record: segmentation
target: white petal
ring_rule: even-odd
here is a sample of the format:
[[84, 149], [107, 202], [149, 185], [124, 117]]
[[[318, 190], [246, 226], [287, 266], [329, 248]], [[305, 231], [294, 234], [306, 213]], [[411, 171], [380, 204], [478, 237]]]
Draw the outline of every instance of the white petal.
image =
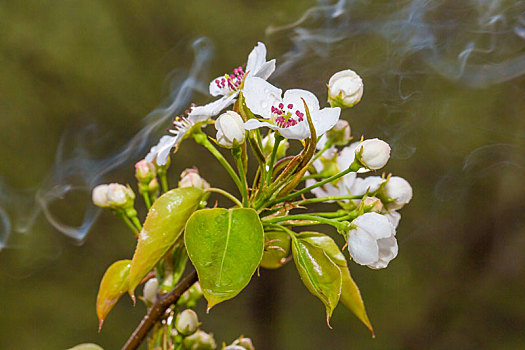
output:
[[382, 239], [378, 240], [379, 254], [379, 260], [367, 266], [373, 269], [382, 269], [387, 267], [390, 261], [396, 257], [398, 253], [398, 246], [396, 238], [392, 236], [392, 237]]
[[216, 80], [220, 80], [224, 78], [224, 76], [219, 76], [211, 81], [209, 85], [209, 93], [213, 96], [223, 96], [229, 94], [231, 91], [228, 87], [227, 83], [224, 88], [219, 87], [216, 82]]
[[248, 76], [244, 83], [243, 93], [247, 106], [253, 114], [259, 115], [264, 118], [269, 119], [271, 118], [271, 107], [279, 103], [281, 100], [282, 91], [264, 80], [260, 78]]
[[256, 119], [251, 119], [246, 122], [243, 125], [245, 129], [250, 130], [260, 128], [265, 126], [270, 128], [277, 131], [278, 127], [274, 125], [267, 122], [262, 122]]
[[317, 136], [323, 135], [335, 125], [339, 119], [340, 114], [341, 110], [338, 106], [334, 108], [325, 108], [319, 111], [311, 112], [312, 121], [314, 125], [316, 132]]
[[237, 94], [233, 94], [225, 96], [213, 102], [207, 104], [203, 106], [197, 106], [192, 109], [187, 118], [194, 123], [195, 123], [209, 119], [209, 118], [218, 114], [225, 108], [229, 106], [234, 103]]
[[376, 240], [366, 233], [358, 229], [354, 229], [349, 232], [348, 247], [350, 254], [355, 261], [359, 264], [363, 265], [367, 265], [371, 264], [375, 262], [379, 259], [379, 249]]
[[383, 215], [386, 217], [387, 217], [392, 225], [393, 225], [396, 229], [399, 224], [401, 218], [401, 214], [394, 210], [391, 210]]
[[302, 113], [306, 113], [305, 112], [304, 104], [302, 100], [303, 98], [306, 103], [311, 115], [320, 109], [319, 102], [317, 98], [314, 94], [309, 91], [300, 89], [290, 89], [285, 92], [283, 99], [285, 106], [288, 106], [289, 104], [293, 104], [293, 110], [299, 109]]
[[247, 62], [246, 71], [255, 74], [266, 61], [266, 54], [267, 52], [266, 47], [263, 42], [259, 42], [249, 54]]
[[393, 226], [387, 218], [383, 215], [374, 212], [370, 212], [364, 214], [360, 216], [352, 222], [356, 225], [362, 230], [367, 232], [372, 237], [376, 239], [386, 238], [395, 235], [395, 230]]
[[179, 143], [183, 136], [184, 135], [180, 134], [176, 136], [167, 136], [169, 135], [162, 136], [157, 145], [153, 146], [148, 154], [145, 158], [147, 162], [153, 162], [156, 156], [156, 161], [157, 165], [165, 165], [170, 151], [175, 145]]
[[254, 72], [252, 76], [261, 78], [265, 80], [267, 80], [271, 74], [275, 71], [275, 63], [276, 63], [275, 59], [273, 59], [269, 61], [262, 64], [260, 68], [255, 72]]
[[298, 140], [305, 139], [311, 136], [310, 130], [307, 122], [303, 121], [293, 126], [286, 128], [282, 128], [278, 127], [274, 130], [278, 130], [281, 134], [284, 137], [288, 139], [294, 139]]

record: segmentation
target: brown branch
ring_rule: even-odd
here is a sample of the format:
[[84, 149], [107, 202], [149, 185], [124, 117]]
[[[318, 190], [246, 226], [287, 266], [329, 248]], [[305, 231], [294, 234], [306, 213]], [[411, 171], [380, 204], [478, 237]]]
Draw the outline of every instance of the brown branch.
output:
[[133, 350], [138, 348], [158, 320], [162, 317], [164, 313], [171, 305], [176, 303], [183, 293], [191, 287], [199, 279], [195, 270], [194, 270], [181, 281], [173, 290], [166, 294], [157, 296], [157, 299], [146, 315], [137, 327], [126, 343], [122, 348], [122, 350]]

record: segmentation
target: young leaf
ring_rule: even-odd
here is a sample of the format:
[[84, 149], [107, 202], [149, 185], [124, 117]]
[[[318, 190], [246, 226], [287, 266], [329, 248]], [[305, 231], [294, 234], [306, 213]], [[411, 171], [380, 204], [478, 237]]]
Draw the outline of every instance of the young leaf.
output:
[[358, 288], [350, 274], [345, 257], [333, 239], [326, 235], [314, 232], [304, 232], [297, 235], [297, 237], [311, 244], [324, 250], [325, 252], [332, 261], [339, 266], [342, 274], [342, 288], [340, 297], [340, 301], [350, 310], [354, 313], [359, 320], [361, 320], [374, 336], [374, 332], [366, 312], [365, 306]]
[[303, 239], [299, 235], [296, 237], [292, 237], [292, 252], [296, 267], [303, 282], [309, 291], [324, 303], [326, 310], [327, 323], [329, 326], [329, 320], [339, 300], [341, 292], [342, 282], [341, 270], [327, 255], [322, 249]]
[[131, 265], [131, 260], [121, 260], [112, 264], [105, 273], [101, 281], [97, 297], [96, 308], [97, 316], [99, 320], [99, 332], [102, 327], [105, 318], [121, 296], [128, 290], [129, 278], [129, 272]]
[[149, 273], [158, 262], [167, 252], [173, 245], [181, 234], [188, 219], [193, 212], [197, 209], [204, 192], [194, 187], [185, 187], [171, 190], [157, 199], [149, 211], [138, 239], [137, 246], [132, 261], [129, 277], [129, 294], [133, 295], [135, 289], [146, 274]]
[[199, 210], [191, 216], [187, 223], [185, 231], [185, 242], [189, 257], [197, 271], [203, 293], [208, 302], [208, 310], [220, 302], [233, 298], [247, 285], [260, 262], [262, 257], [264, 244], [264, 235], [261, 222], [255, 210], [246, 208], [230, 209], [216, 208]]

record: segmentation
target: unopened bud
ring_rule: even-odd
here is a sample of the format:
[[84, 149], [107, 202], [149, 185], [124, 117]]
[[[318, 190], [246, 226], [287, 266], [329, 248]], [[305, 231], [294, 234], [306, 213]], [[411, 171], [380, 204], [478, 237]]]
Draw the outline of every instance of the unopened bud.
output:
[[198, 170], [195, 168], [191, 168], [189, 169], [185, 169], [181, 174], [181, 179], [179, 182], [179, 187], [195, 187], [204, 190], [210, 187], [209, 183], [202, 178], [199, 174]]
[[351, 139], [351, 130], [350, 126], [348, 122], [344, 120], [338, 120], [335, 126], [326, 133], [327, 138], [328, 142], [332, 145], [340, 146], [344, 146], [348, 144]]
[[330, 79], [328, 85], [328, 101], [332, 107], [338, 107], [345, 108], [352, 107], [360, 101], [363, 94], [363, 82], [359, 75], [352, 70], [348, 69], [335, 73]]
[[186, 309], [177, 315], [175, 323], [175, 327], [179, 333], [184, 336], [188, 336], [194, 334], [197, 330], [199, 326], [198, 317], [194, 310]]
[[234, 345], [238, 345], [243, 347], [244, 349], [249, 350], [255, 350], [255, 348], [250, 338], [247, 338], [242, 336], [236, 340], [231, 344]]
[[135, 194], [130, 188], [120, 184], [113, 183], [108, 185], [107, 198], [108, 203], [111, 207], [116, 208], [126, 208], [132, 206], [135, 198]]
[[246, 131], [243, 125], [243, 121], [240, 115], [233, 111], [228, 111], [220, 115], [215, 122], [215, 127], [217, 131], [216, 139], [218, 144], [222, 146], [227, 148], [231, 148], [237, 145], [243, 144], [245, 140]]
[[222, 350], [246, 350], [243, 346], [235, 345], [231, 344], [233, 345], [229, 345], [227, 346]]
[[387, 163], [389, 159], [391, 149], [388, 143], [376, 138], [372, 139], [365, 140], [359, 143], [355, 151], [356, 159], [365, 167], [371, 170], [377, 170], [383, 168]]
[[154, 164], [145, 160], [141, 160], [135, 164], [135, 175], [137, 179], [140, 183], [148, 183], [153, 179], [155, 178], [156, 174], [156, 168]]
[[396, 210], [402, 208], [405, 204], [409, 203], [413, 195], [413, 191], [411, 186], [408, 181], [407, 181], [401, 177], [395, 176], [391, 176], [388, 180], [384, 186], [384, 195], [393, 201], [391, 201], [386, 205], [389, 210]]
[[156, 278], [152, 278], [145, 283], [143, 290], [143, 295], [144, 299], [147, 303], [151, 305], [155, 303], [159, 289], [159, 284], [157, 279]]
[[193, 334], [189, 336], [184, 338], [183, 343], [184, 349], [195, 350], [215, 350], [217, 346], [212, 334], [208, 334], [202, 330], [198, 330]]
[[103, 184], [95, 187], [92, 191], [92, 200], [95, 205], [104, 208], [111, 206], [108, 202], [107, 196], [109, 185], [105, 184]]
[[148, 185], [148, 191], [152, 194], [156, 195], [160, 189], [160, 186], [158, 180], [155, 178], [151, 180]]
[[367, 211], [380, 213], [383, 209], [383, 205], [380, 199], [376, 197], [367, 197], [362, 200], [362, 205], [366, 208], [369, 210]]

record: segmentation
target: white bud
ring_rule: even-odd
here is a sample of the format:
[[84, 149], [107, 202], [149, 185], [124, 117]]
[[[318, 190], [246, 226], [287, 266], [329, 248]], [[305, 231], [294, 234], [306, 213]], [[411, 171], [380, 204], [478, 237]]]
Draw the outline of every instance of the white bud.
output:
[[246, 131], [243, 125], [243, 121], [240, 115], [233, 111], [227, 111], [218, 117], [215, 123], [215, 127], [217, 131], [216, 137], [218, 144], [224, 147], [228, 148], [232, 148], [235, 144], [233, 143], [240, 144], [244, 143]]
[[331, 142], [331, 145], [342, 146], [348, 144], [351, 139], [351, 130], [350, 126], [348, 122], [340, 119], [333, 128], [327, 131], [326, 136], [327, 140]]
[[127, 207], [132, 206], [135, 196], [133, 192], [130, 188], [120, 184], [113, 183], [108, 185], [107, 200], [110, 206], [116, 208], [123, 208]]
[[370, 212], [376, 212], [378, 213], [382, 211], [383, 207], [383, 205], [380, 199], [376, 197], [366, 197], [362, 202], [362, 203], [364, 207], [368, 207]]
[[175, 323], [175, 327], [179, 333], [185, 336], [188, 336], [195, 333], [199, 326], [198, 317], [194, 310], [186, 309], [177, 315]]
[[236, 340], [231, 344], [234, 345], [240, 346], [244, 349], [249, 350], [255, 350], [255, 348], [250, 338], [247, 338], [242, 336], [238, 339]]
[[342, 108], [351, 107], [360, 101], [363, 94], [363, 83], [360, 76], [352, 70], [348, 69], [336, 73], [330, 78], [328, 86], [329, 90], [328, 95], [328, 101], [332, 107], [340, 107]]
[[216, 349], [216, 343], [214, 339], [213, 334], [208, 334], [201, 330], [198, 330], [193, 334], [189, 336], [185, 337], [183, 341], [184, 349], [199, 350], [212, 350]]
[[148, 183], [153, 179], [155, 178], [156, 174], [156, 167], [153, 163], [149, 162], [144, 159], [140, 161], [135, 164], [135, 175], [138, 181], [142, 183]]
[[383, 168], [389, 160], [391, 148], [387, 143], [379, 139], [376, 138], [365, 140], [359, 143], [355, 151], [356, 157], [361, 163], [365, 167], [372, 170], [377, 170]]
[[143, 291], [143, 296], [146, 302], [150, 304], [154, 304], [156, 300], [159, 289], [159, 284], [157, 279], [156, 278], [152, 278], [147, 281], [144, 286]]
[[226, 346], [223, 350], [245, 350], [247, 349], [242, 346], [236, 345], [228, 345], [230, 346]]
[[189, 168], [184, 170], [181, 174], [181, 179], [179, 182], [179, 187], [195, 187], [204, 190], [210, 187], [209, 183], [202, 178], [199, 174], [198, 169], [194, 168]]
[[92, 191], [92, 200], [95, 205], [100, 207], [105, 208], [110, 206], [108, 202], [107, 196], [108, 190], [109, 185], [105, 184], [103, 184], [95, 187]]
[[366, 213], [353, 220], [352, 225], [356, 227], [348, 232], [348, 247], [350, 254], [356, 263], [367, 266], [373, 269], [379, 269], [387, 267], [388, 263], [397, 256], [398, 250], [397, 241], [395, 237], [395, 229], [389, 219], [383, 215], [373, 212]]
[[411, 186], [408, 181], [400, 177], [396, 176], [392, 176], [385, 185], [384, 190], [384, 194], [388, 197], [394, 201], [386, 205], [389, 210], [396, 210], [402, 208], [405, 204], [409, 203], [413, 195], [413, 191]]

